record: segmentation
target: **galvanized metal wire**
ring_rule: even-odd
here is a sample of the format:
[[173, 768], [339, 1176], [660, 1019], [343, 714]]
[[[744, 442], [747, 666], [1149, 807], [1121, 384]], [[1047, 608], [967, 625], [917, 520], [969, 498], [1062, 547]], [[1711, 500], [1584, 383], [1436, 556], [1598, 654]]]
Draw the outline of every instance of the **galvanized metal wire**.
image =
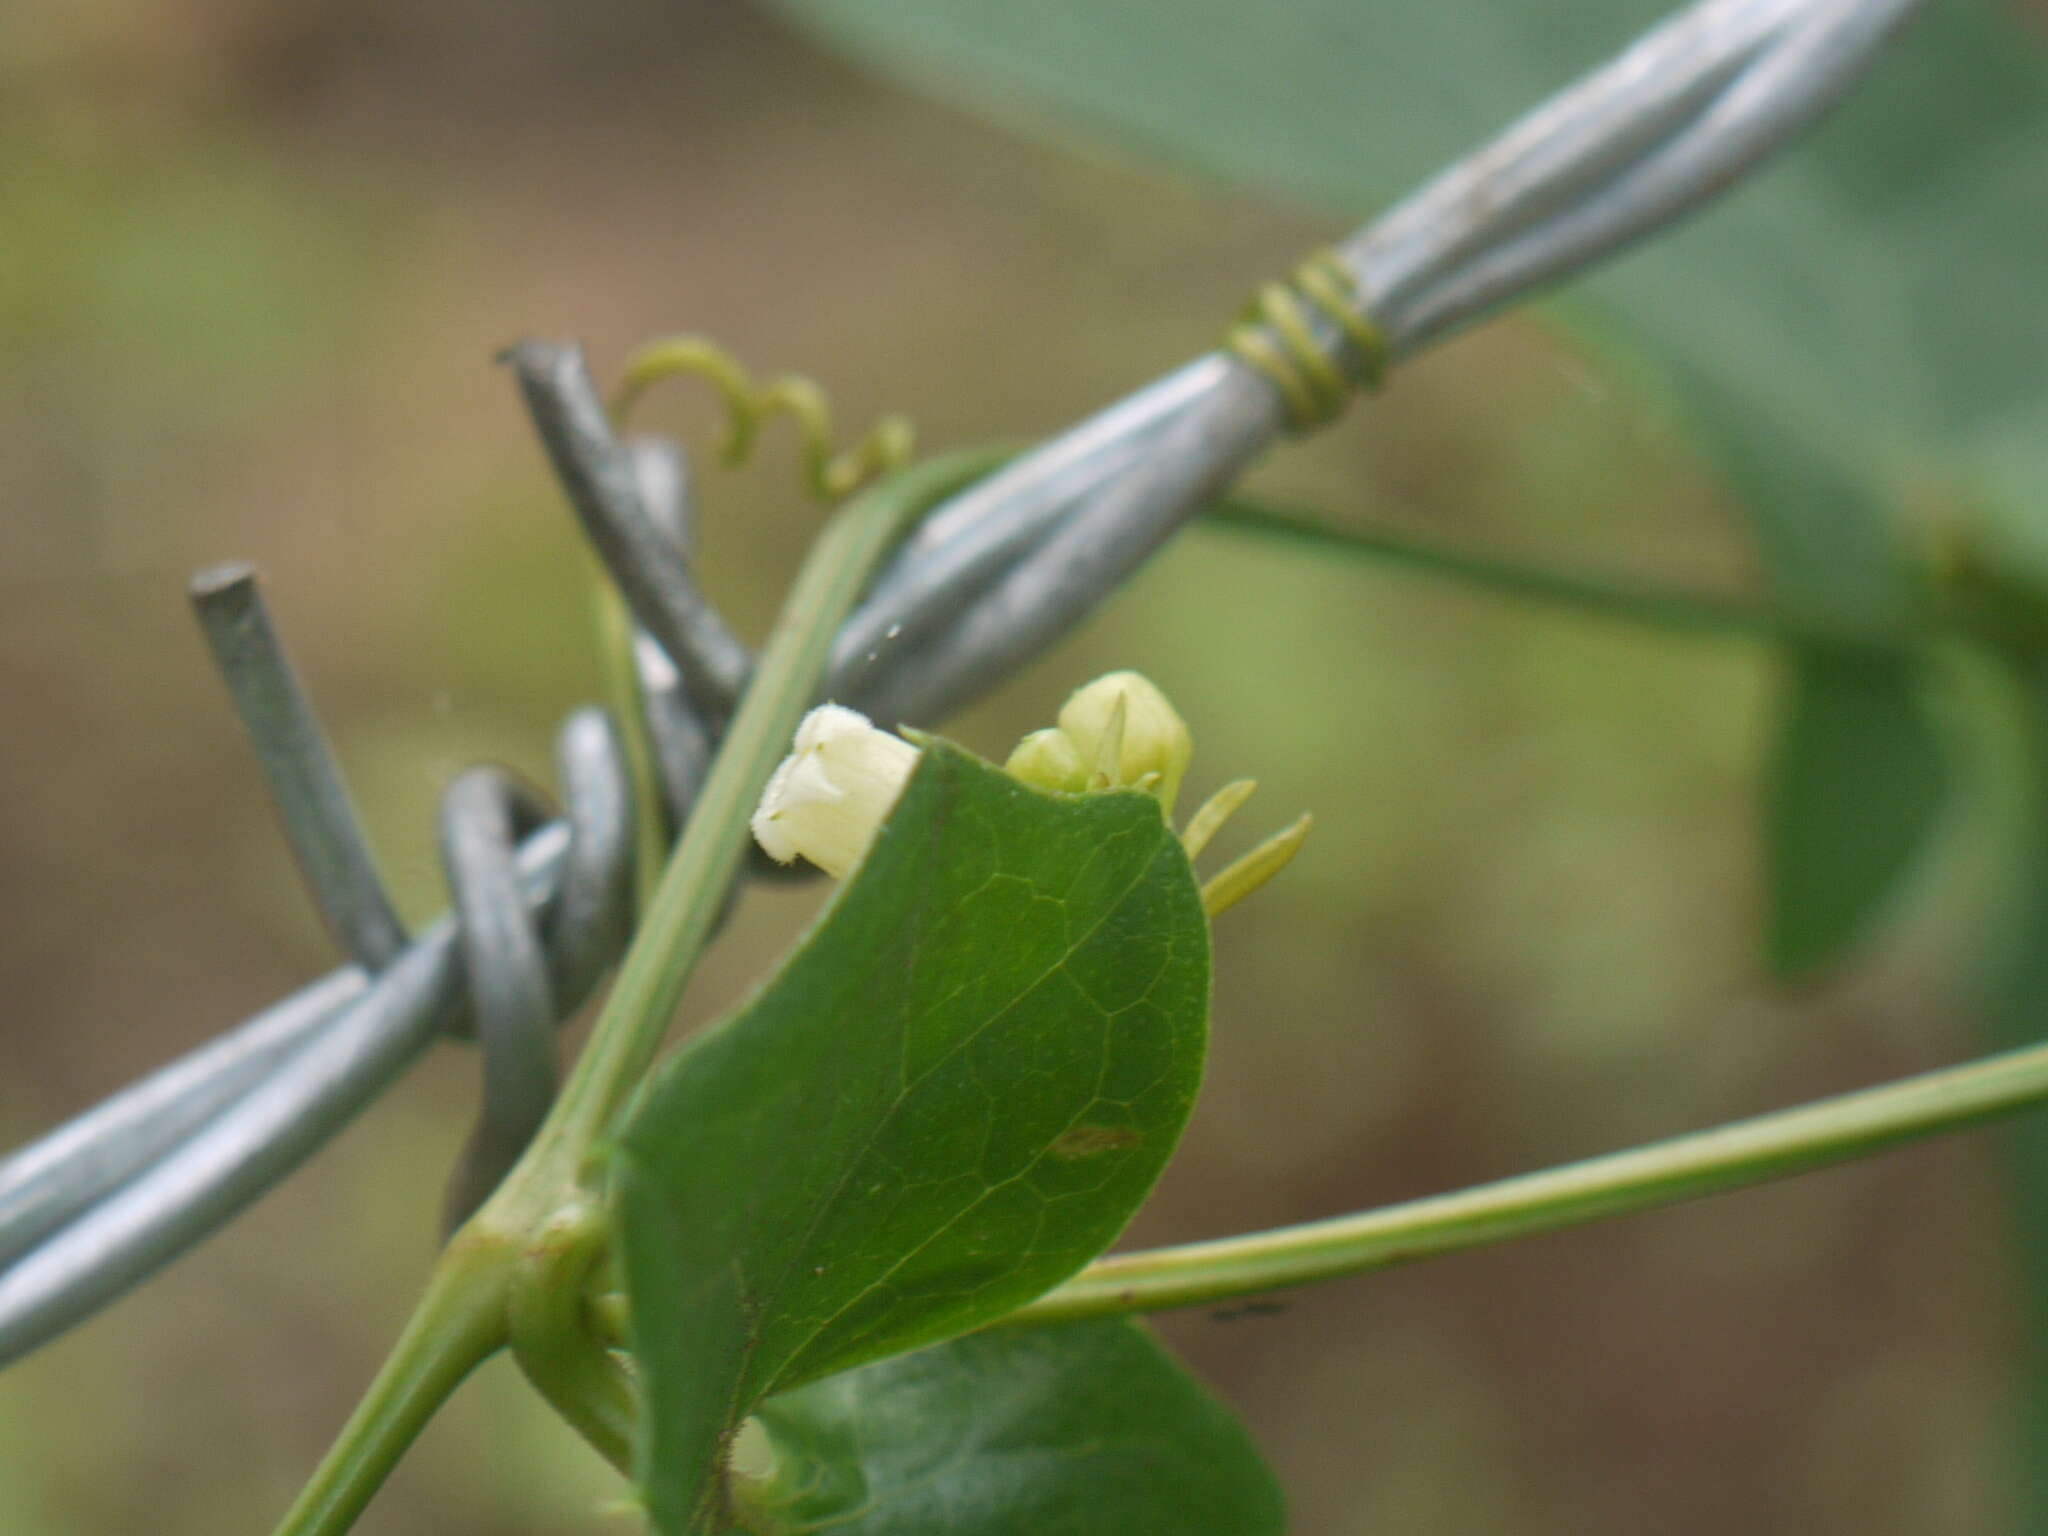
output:
[[[441, 834], [457, 912], [410, 936], [398, 921], [326, 743], [245, 568], [227, 568], [195, 581], [194, 603], [260, 759], [314, 902], [352, 962], [0, 1161], [0, 1363], [23, 1354], [105, 1305], [206, 1235], [291, 1171], [445, 1033], [478, 1037], [484, 1059], [484, 1110], [449, 1199], [456, 1215], [489, 1188], [544, 1110], [553, 1082], [552, 1024], [571, 1013], [625, 943], [635, 838], [629, 774], [617, 727], [598, 710], [572, 715], [559, 738], [560, 817], [551, 816], [536, 792], [481, 769], [450, 786]], [[1392, 359], [1399, 359], [1673, 224], [1767, 158], [1848, 89], [1918, 0], [1704, 0], [1665, 22], [1357, 233], [1337, 251]], [[993, 473], [935, 510], [906, 542], [839, 636], [825, 694], [888, 722], [929, 723], [993, 685], [1079, 620], [1283, 432], [1286, 407], [1272, 380], [1226, 349], [1200, 358]], [[508, 356], [558, 479], [634, 613], [642, 708], [670, 828], [683, 822], [752, 660], [691, 576], [687, 463], [670, 444], [618, 440], [576, 348], [525, 342]], [[1355, 366], [1343, 326], [1309, 313], [1312, 338], [1341, 368]]]

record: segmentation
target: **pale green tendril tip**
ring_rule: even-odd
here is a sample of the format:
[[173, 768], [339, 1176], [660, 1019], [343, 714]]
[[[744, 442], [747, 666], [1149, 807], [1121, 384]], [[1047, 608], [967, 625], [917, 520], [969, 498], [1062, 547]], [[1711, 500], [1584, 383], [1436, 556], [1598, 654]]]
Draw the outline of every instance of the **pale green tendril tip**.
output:
[[807, 484], [813, 493], [826, 500], [841, 500], [870, 481], [909, 463], [914, 451], [914, 430], [906, 418], [893, 414], [881, 418], [862, 438], [843, 450], [836, 447], [832, 409], [826, 393], [809, 377], [788, 373], [761, 382], [729, 352], [704, 337], [685, 335], [654, 340], [640, 347], [627, 360], [609, 405], [614, 422], [622, 425], [643, 394], [654, 384], [676, 376], [703, 378], [717, 389], [727, 406], [729, 429], [723, 452], [728, 463], [740, 464], [750, 456], [763, 422], [782, 414], [794, 420], [805, 459]]

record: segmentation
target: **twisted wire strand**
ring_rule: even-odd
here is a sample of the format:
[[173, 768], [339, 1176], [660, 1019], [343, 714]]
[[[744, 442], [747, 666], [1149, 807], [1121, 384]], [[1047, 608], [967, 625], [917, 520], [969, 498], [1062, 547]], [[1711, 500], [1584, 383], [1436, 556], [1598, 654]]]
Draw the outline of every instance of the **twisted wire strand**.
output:
[[0, 1286], [13, 1271], [5, 1268], [44, 1239], [165, 1156], [259, 1084], [365, 992], [371, 979], [360, 966], [351, 965], [333, 972], [111, 1096], [0, 1163]]
[[547, 821], [545, 807], [516, 777], [493, 765], [468, 769], [450, 784], [442, 799], [439, 834], [457, 926], [462, 968], [482, 1050], [482, 1106], [444, 1198], [443, 1231], [452, 1232], [481, 1204], [516, 1160], [547, 1114], [556, 1086], [553, 1026], [563, 1004], [538, 921], [523, 899], [517, 866], [517, 838]]
[[[497, 937], [514, 927], [503, 911], [514, 892], [472, 890], [462, 917], [438, 920], [378, 973], [353, 965], [325, 978], [0, 1164], [0, 1362], [17, 1357], [110, 1302], [236, 1214], [328, 1140], [441, 1034], [462, 1034], [494, 1021], [462, 985], [463, 950], [495, 974], [507, 965]], [[570, 716], [558, 737], [558, 763], [569, 815], [540, 825], [517, 851], [517, 904], [537, 910], [559, 990], [548, 1022], [571, 1013], [623, 944], [631, 863], [631, 792], [616, 731], [602, 711], [587, 708]], [[530, 1100], [534, 1041], [501, 1028], [486, 1031], [484, 1121], [506, 1122], [508, 1101]], [[502, 1174], [496, 1150], [466, 1160], [458, 1183]], [[452, 828], [474, 814], [459, 794], [443, 815]], [[289, 786], [321, 776], [299, 765], [273, 782]], [[318, 736], [300, 736], [306, 750], [325, 751]], [[280, 758], [275, 742], [258, 754], [267, 764]]]
[[[1362, 316], [1370, 314], [1392, 362], [1682, 216], [1768, 156], [1849, 87], [1917, 0], [1700, 0], [1528, 115], [1339, 247]], [[361, 1108], [437, 1035], [470, 1013], [455, 919], [440, 919], [372, 971], [346, 966], [0, 1163], [0, 1273], [0, 1362], [20, 1354], [109, 1301], [239, 1210]], [[841, 633], [825, 692], [886, 719], [928, 723], [992, 683], [1077, 621], [1288, 426], [1288, 407], [1278, 380], [1226, 349], [1195, 361], [973, 484], [926, 518]], [[688, 578], [687, 556], [654, 530], [633, 468], [574, 350], [527, 343], [511, 357], [558, 476], [642, 624], [680, 681], [670, 704], [706, 752], [749, 661]], [[543, 905], [582, 868], [591, 887], [625, 867], [632, 820], [622, 764], [612, 764], [616, 804], [572, 821], [545, 824], [518, 851], [524, 900]], [[1297, 370], [1311, 346], [1342, 368], [1358, 366], [1350, 323], [1315, 298], [1285, 314], [1302, 334], [1272, 341]], [[815, 483], [830, 487], [836, 460], [815, 454], [830, 428], [805, 390], [782, 388], [764, 405], [798, 419]], [[542, 919], [552, 956], [595, 923], [559, 917]], [[602, 965], [620, 939], [610, 930], [587, 941], [581, 965]], [[689, 785], [667, 791], [687, 809]]]
[[[1693, 114], [1607, 180], [1580, 188], [1569, 206], [1559, 207], [1530, 227], [1494, 240], [1450, 264], [1388, 316], [1409, 348], [1421, 346], [1653, 232], [1662, 232], [1724, 189], [1820, 117], [1864, 72], [1877, 51], [1919, 6], [1921, 0], [1825, 0], [1784, 25], [1771, 49], [1757, 53]], [[1372, 285], [1366, 251], [1352, 251], [1368, 290]]]
[[[1700, 0], [1534, 111], [1337, 247], [1394, 361], [1690, 212], [1780, 148], [1865, 71], [1877, 47], [1923, 0]], [[1224, 483], [1276, 440], [1286, 421], [1284, 402], [1270, 380], [1226, 351], [1200, 358], [1026, 456], [940, 510], [910, 539], [841, 634], [829, 692], [883, 720], [937, 719], [1071, 627], [1195, 511], [1187, 490]], [[1337, 328], [1310, 318], [1323, 345], [1338, 345]], [[1199, 468], [1174, 461], [1192, 452]]]
[[1423, 289], [1483, 249], [1496, 246], [1621, 175], [1656, 145], [1669, 139], [1761, 56], [1780, 45], [1787, 31], [1833, 0], [1714, 0], [1685, 9], [1657, 25], [1602, 66], [1513, 121], [1490, 143], [1441, 172], [1361, 232], [1347, 247], [1360, 270], [1372, 272], [1371, 300], [1381, 315], [1396, 315]]

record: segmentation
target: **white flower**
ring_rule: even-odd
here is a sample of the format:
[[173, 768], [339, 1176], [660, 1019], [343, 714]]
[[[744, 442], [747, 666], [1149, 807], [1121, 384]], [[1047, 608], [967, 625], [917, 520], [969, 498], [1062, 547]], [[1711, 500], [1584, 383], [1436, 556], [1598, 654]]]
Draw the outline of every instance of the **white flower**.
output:
[[793, 753], [777, 767], [750, 822], [754, 838], [771, 857], [786, 864], [801, 855], [836, 878], [845, 878], [864, 856], [916, 765], [919, 749], [891, 733], [879, 729], [857, 711], [829, 703], [810, 710], [796, 730]]

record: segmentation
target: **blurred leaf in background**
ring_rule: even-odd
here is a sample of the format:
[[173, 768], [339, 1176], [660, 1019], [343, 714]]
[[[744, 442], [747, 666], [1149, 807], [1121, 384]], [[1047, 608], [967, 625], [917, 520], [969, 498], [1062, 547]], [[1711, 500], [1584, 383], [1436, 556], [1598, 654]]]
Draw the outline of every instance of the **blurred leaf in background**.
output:
[[1791, 979], [1807, 979], [1861, 939], [1927, 837], [1940, 809], [1946, 784], [1942, 747], [1924, 710], [1914, 657], [1809, 645], [1784, 656], [1780, 712], [1766, 789], [1768, 881], [1772, 894], [1767, 954], [1776, 973]]

